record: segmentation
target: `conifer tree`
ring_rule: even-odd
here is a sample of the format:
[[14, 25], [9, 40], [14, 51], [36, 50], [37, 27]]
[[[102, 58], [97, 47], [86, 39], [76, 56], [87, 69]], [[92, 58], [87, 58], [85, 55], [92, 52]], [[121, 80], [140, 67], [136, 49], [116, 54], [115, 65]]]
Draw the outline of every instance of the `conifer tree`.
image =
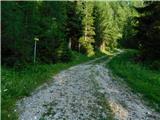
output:
[[[119, 33], [117, 28], [118, 28], [117, 24], [115, 22], [114, 16], [114, 12], [110, 4], [112, 3], [108, 2], [96, 2], [95, 5], [95, 10], [94, 14], [95, 18], [95, 25], [96, 31], [95, 29], [96, 34], [95, 39], [96, 39], [96, 43], [98, 43], [99, 48], [101, 51], [107, 53], [105, 52], [109, 52], [112, 51], [115, 47], [116, 49], [117, 44], [117, 40], [118, 36]], [[116, 17], [118, 17], [117, 15]]]
[[127, 9], [125, 11], [126, 14], [125, 15], [127, 16], [122, 30], [122, 38], [119, 43], [120, 43], [120, 45], [126, 48], [138, 49], [138, 39], [134, 39], [135, 33], [136, 35], [136, 30], [134, 28], [135, 24], [136, 26], [136, 22], [134, 18], [134, 17], [138, 17], [139, 15], [137, 11], [135, 10], [135, 6], [142, 6], [142, 3], [144, 2], [138, 1], [140, 2], [136, 1], [136, 2], [131, 1], [133, 2], [130, 1], [128, 5], [128, 9], [126, 6]]
[[67, 4], [66, 2], [56, 2], [58, 1], [51, 2], [39, 1], [25, 2], [27, 1], [21, 2], [16, 1], [8, 2], [4, 2], [3, 0], [2, 5], [2, 64], [8, 65], [11, 66], [22, 64], [31, 63], [33, 62], [33, 57], [34, 39], [35, 37], [39, 38], [39, 42], [37, 44], [37, 60], [47, 63], [56, 62], [61, 60], [66, 61], [68, 61], [70, 57], [70, 52], [67, 47], [67, 38], [65, 28], [67, 16], [66, 8]]
[[67, 2], [67, 15], [66, 28], [68, 43], [69, 50], [70, 49], [79, 51], [78, 50], [79, 40], [80, 36], [82, 36], [82, 30], [81, 19], [81, 15], [79, 11], [78, 10], [78, 4], [77, 2], [79, 1], [69, 1], [71, 2]]
[[95, 27], [94, 29], [94, 24], [93, 9], [93, 2], [83, 2], [83, 16], [82, 20], [83, 30], [83, 35], [80, 39], [80, 42], [84, 48], [88, 56], [91, 56], [95, 54], [94, 51], [93, 43], [95, 42], [94, 37], [95, 33], [94, 31]]
[[136, 28], [137, 32], [136, 36], [136, 40], [137, 38], [139, 42], [139, 48], [141, 52], [141, 55], [144, 60], [148, 59], [153, 60], [160, 59], [160, 13], [160, 3], [158, 2], [146, 2], [146, 3], [145, 7], [137, 8], [136, 9], [141, 15], [141, 16], [137, 18], [138, 24]]

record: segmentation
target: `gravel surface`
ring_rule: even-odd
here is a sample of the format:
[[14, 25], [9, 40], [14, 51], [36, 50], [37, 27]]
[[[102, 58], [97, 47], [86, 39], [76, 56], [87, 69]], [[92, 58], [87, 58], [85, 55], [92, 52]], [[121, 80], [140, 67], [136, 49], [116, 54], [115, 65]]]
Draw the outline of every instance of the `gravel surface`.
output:
[[[53, 81], [52, 81], [41, 86], [31, 94], [31, 96], [23, 98], [23, 99], [17, 102], [17, 108], [19, 115], [19, 120], [111, 120], [113, 114], [114, 119], [121, 120], [160, 120], [160, 115], [148, 107], [143, 104], [140, 97], [131, 92], [131, 91], [127, 86], [122, 80], [115, 80], [110, 77], [110, 73], [105, 66], [104, 68], [105, 62], [95, 62], [100, 59], [96, 59], [96, 60], [89, 62], [85, 64], [81, 64], [70, 68], [61, 72], [53, 77]], [[106, 61], [103, 56], [103, 61]]]

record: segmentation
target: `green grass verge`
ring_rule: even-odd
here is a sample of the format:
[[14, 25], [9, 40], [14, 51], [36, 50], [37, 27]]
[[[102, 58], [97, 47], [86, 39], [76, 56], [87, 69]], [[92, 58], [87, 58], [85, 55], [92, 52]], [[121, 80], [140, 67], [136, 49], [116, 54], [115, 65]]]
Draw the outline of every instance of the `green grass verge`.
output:
[[1, 73], [1, 84], [2, 96], [1, 111], [2, 119], [5, 120], [13, 120], [17, 119], [17, 116], [15, 111], [14, 113], [15, 105], [16, 101], [25, 96], [29, 96], [32, 91], [37, 87], [44, 83], [44, 82], [49, 81], [51, 77], [62, 70], [66, 69], [74, 65], [91, 60], [91, 59], [102, 56], [101, 52], [97, 54], [93, 57], [88, 57], [84, 55], [80, 54], [76, 52], [73, 52], [73, 57], [71, 62], [65, 63], [49, 64], [45, 64], [29, 65], [26, 67], [18, 71], [17, 71], [13, 68], [6, 68], [2, 66]]
[[142, 94], [144, 99], [153, 107], [158, 111], [160, 111], [160, 71], [156, 71], [150, 70], [148, 66], [137, 63], [135, 63], [133, 59], [135, 53], [136, 55], [137, 51], [129, 50], [127, 50], [127, 51], [116, 56], [112, 58], [110, 62], [108, 64], [111, 69], [113, 73], [123, 78], [125, 78], [124, 79], [132, 89], [133, 91], [138, 92]]

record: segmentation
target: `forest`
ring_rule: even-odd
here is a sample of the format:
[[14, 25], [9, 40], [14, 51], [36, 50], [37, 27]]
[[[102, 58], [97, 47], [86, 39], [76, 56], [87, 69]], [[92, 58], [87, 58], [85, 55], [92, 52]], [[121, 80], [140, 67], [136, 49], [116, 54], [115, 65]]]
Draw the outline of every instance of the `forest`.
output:
[[[1, 102], [2, 119], [7, 120], [13, 120], [19, 118], [15, 109], [17, 101], [25, 96], [30, 96], [31, 92], [35, 90], [37, 87], [50, 80], [52, 76], [72, 66], [89, 61], [104, 56], [110, 61], [104, 66], [112, 71], [113, 75], [123, 78], [127, 85], [136, 93], [142, 94], [144, 101], [147, 101], [149, 106], [159, 113], [160, 111], [160, 29], [160, 2], [152, 1], [95, 1], [84, 1], [79, 0], [75, 1], [2, 1], [1, 4], [1, 76], [2, 104]], [[45, 119], [49, 120], [51, 119], [47, 118]]]

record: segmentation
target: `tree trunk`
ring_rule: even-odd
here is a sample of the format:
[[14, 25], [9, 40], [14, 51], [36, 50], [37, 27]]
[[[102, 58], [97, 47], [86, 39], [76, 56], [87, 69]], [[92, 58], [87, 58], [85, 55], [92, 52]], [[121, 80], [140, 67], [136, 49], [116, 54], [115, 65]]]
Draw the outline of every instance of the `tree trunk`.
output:
[[68, 48], [71, 49], [72, 41], [71, 43], [71, 38], [69, 38]]

